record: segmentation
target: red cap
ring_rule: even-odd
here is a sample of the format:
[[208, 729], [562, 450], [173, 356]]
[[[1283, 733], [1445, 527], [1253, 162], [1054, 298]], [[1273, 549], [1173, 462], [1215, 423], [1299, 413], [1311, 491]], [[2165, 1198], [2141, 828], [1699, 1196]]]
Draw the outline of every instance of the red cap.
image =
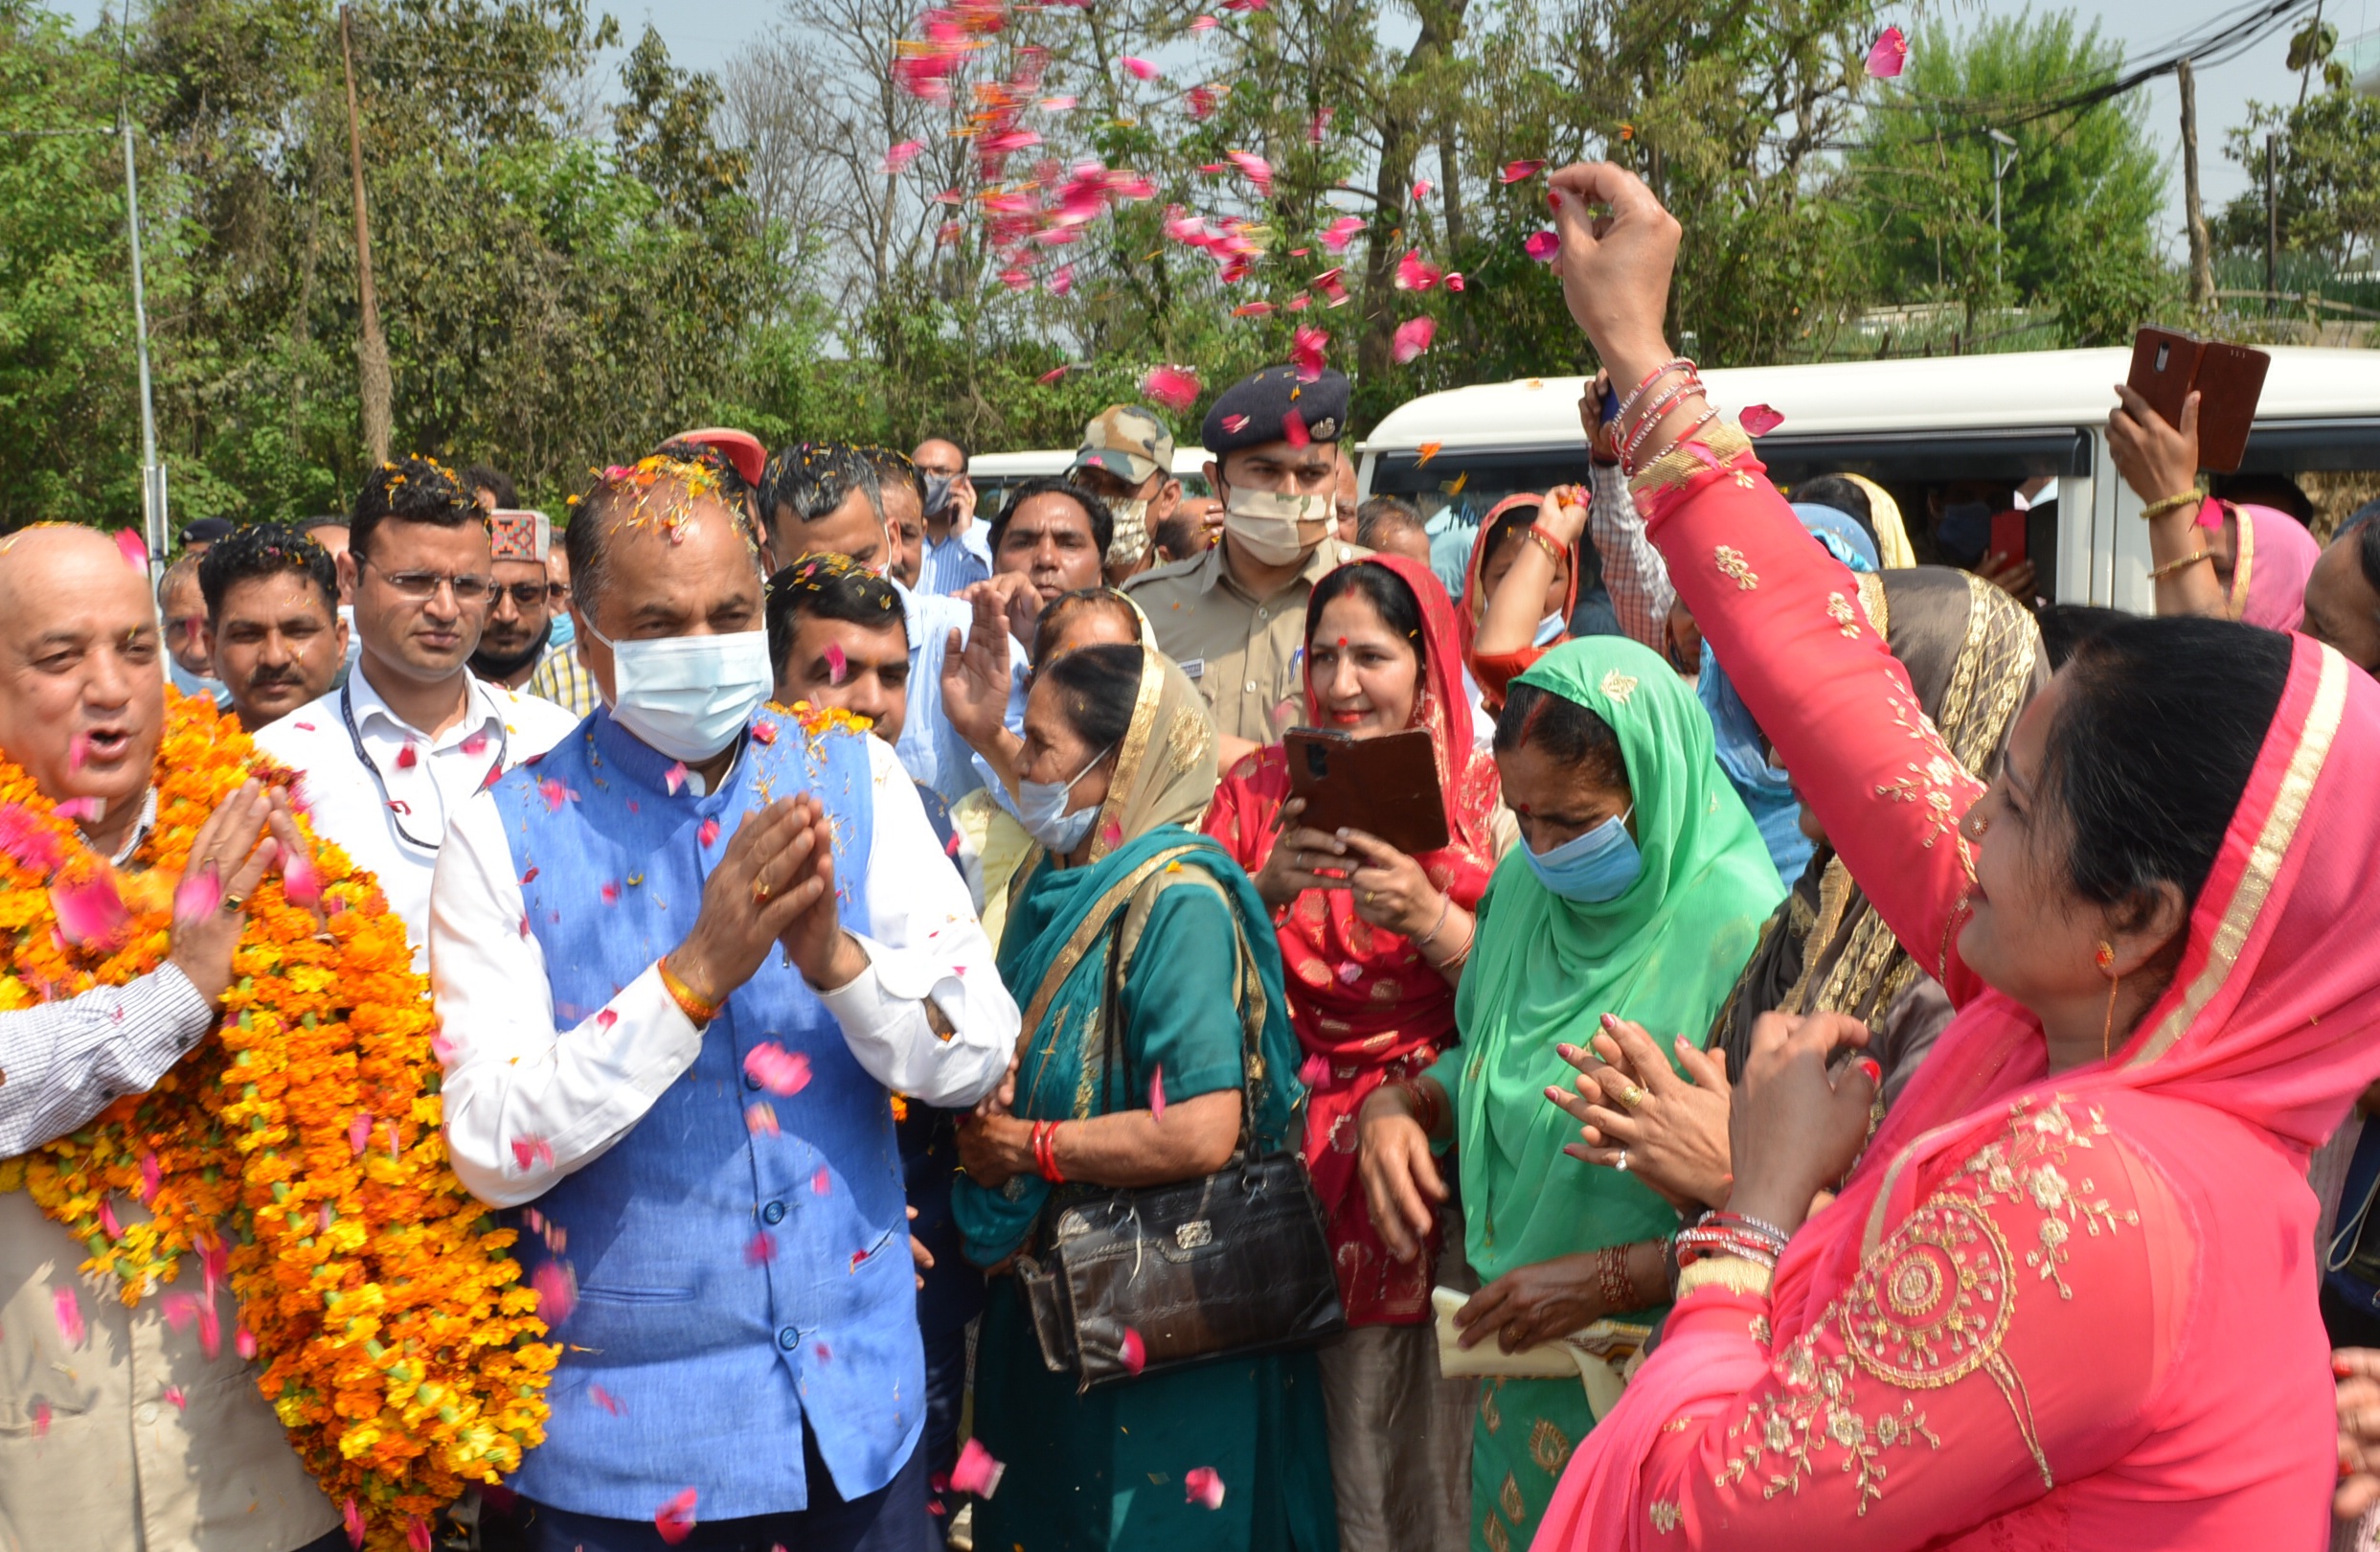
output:
[[748, 484], [758, 487], [763, 472], [767, 456], [765, 447], [758, 438], [742, 430], [724, 427], [710, 427], [684, 432], [670, 438], [669, 442], [691, 443], [715, 448], [728, 460]]

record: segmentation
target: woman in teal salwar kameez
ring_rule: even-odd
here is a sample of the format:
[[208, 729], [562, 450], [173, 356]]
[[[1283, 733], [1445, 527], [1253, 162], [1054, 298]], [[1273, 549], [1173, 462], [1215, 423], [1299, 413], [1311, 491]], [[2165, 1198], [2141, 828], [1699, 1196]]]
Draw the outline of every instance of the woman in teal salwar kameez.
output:
[[[1192, 1178], [1220, 1168], [1242, 1138], [1243, 1055], [1253, 1031], [1258, 1059], [1246, 1069], [1248, 1147], [1278, 1150], [1296, 1136], [1298, 1047], [1287, 1017], [1278, 948], [1264, 904], [1228, 852], [1193, 832], [1217, 782], [1214, 731], [1194, 686], [1167, 658], [1136, 647], [1095, 646], [1045, 668], [1029, 701], [1020, 764], [1025, 810], [1042, 846], [1014, 884], [999, 970], [1027, 1008], [1012, 1081], [961, 1134], [966, 1171], [953, 1197], [970, 1258], [995, 1270], [977, 1352], [974, 1435], [1006, 1469], [995, 1493], [975, 1507], [975, 1544], [1004, 1552], [1087, 1552], [1161, 1547], [1169, 1552], [1336, 1552], [1335, 1514], [1318, 1368], [1310, 1351], [1235, 1358], [1107, 1383], [1077, 1395], [1075, 1376], [1047, 1368], [1021, 1289], [1005, 1265], [1037, 1244], [1045, 1207], [1087, 1192]], [[1115, 1003], [1122, 1071], [1105, 1060], [1108, 960], [1124, 954]], [[1190, 1491], [1202, 1471], [1222, 1486], [1220, 1504]]]

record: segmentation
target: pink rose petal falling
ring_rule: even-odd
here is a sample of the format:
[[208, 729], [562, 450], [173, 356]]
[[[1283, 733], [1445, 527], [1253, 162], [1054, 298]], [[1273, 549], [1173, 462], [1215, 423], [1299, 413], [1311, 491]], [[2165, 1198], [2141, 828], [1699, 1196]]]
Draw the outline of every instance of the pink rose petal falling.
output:
[[1407, 252], [1399, 262], [1394, 283], [1397, 289], [1425, 291], [1436, 285], [1441, 277], [1440, 269], [1422, 259], [1417, 249]]
[[1291, 355], [1302, 377], [1306, 381], [1317, 381], [1325, 368], [1325, 354], [1329, 338], [1328, 331], [1307, 325], [1300, 325], [1294, 331]]
[[1038, 383], [1045, 385], [1054, 384], [1062, 379], [1069, 370], [1067, 366], [1061, 365], [1041, 375], [1037, 379]]
[[142, 536], [134, 530], [123, 529], [117, 531], [114, 536], [119, 551], [128, 567], [139, 572], [147, 572], [149, 562], [149, 553]]
[[1543, 159], [1515, 160], [1507, 164], [1500, 171], [1499, 183], [1509, 185], [1525, 181], [1536, 175], [1546, 164]]
[[1738, 425], [1748, 436], [1757, 438], [1775, 429], [1783, 422], [1784, 417], [1771, 406], [1763, 403], [1747, 406], [1737, 416]]
[[824, 654], [829, 673], [830, 685], [840, 685], [848, 675], [849, 670], [848, 657], [839, 644], [830, 642], [826, 645]]
[[1307, 136], [1309, 145], [1319, 147], [1323, 141], [1335, 110], [1326, 105], [1315, 112], [1309, 122]]
[[1906, 36], [1897, 26], [1889, 27], [1876, 38], [1867, 56], [1865, 68], [1870, 77], [1879, 79], [1893, 79], [1902, 75], [1909, 54], [1909, 44]]
[[588, 1395], [591, 1402], [615, 1417], [624, 1415], [624, 1406], [619, 1400], [601, 1386], [591, 1383], [588, 1387]]
[[950, 1487], [952, 1491], [987, 1498], [993, 1496], [1006, 1469], [1005, 1464], [995, 1459], [977, 1438], [971, 1436], [964, 1443], [950, 1474]]
[[814, 1195], [823, 1197], [831, 1194], [831, 1173], [827, 1167], [821, 1166], [812, 1175], [810, 1185]]
[[665, 787], [669, 794], [674, 796], [681, 792], [686, 785], [689, 774], [688, 768], [682, 761], [672, 764], [664, 773]]
[[198, 922], [214, 912], [221, 902], [223, 891], [218, 878], [212, 873], [197, 872], [187, 875], [177, 886], [173, 895], [172, 915], [177, 922]]
[[122, 1238], [122, 1227], [113, 1205], [112, 1195], [102, 1195], [100, 1201], [99, 1220], [103, 1232], [110, 1240]]
[[102, 872], [79, 883], [53, 883], [49, 892], [59, 934], [70, 946], [104, 947], [118, 943], [130, 923], [130, 915], [108, 874]]
[[33, 1421], [33, 1437], [37, 1440], [45, 1438], [50, 1429], [53, 1417], [52, 1405], [45, 1400], [36, 1400], [32, 1407]]
[[145, 1206], [153, 1203], [161, 1184], [162, 1175], [161, 1165], [154, 1152], [145, 1153], [141, 1160], [140, 1169], [143, 1182], [139, 1198]]
[[463, 740], [459, 745], [460, 750], [468, 758], [476, 758], [487, 750], [489, 744], [489, 736], [484, 731], [473, 733]]
[[913, 140], [898, 143], [888, 148], [880, 165], [880, 171], [887, 175], [897, 174], [915, 161], [924, 148], [921, 143]]
[[1127, 1327], [1122, 1334], [1120, 1356], [1122, 1364], [1127, 1374], [1136, 1376], [1142, 1373], [1145, 1366], [1146, 1357], [1145, 1341], [1137, 1330]]
[[746, 1107], [745, 1116], [748, 1132], [757, 1135], [777, 1136], [781, 1134], [779, 1122], [773, 1107], [765, 1102], [754, 1102]]
[[766, 1265], [774, 1260], [777, 1248], [775, 1239], [765, 1230], [759, 1230], [748, 1241], [744, 1250], [744, 1261], [746, 1266], [755, 1267]]
[[1335, 218], [1320, 235], [1323, 247], [1333, 253], [1345, 253], [1354, 237], [1363, 230], [1366, 223], [1361, 217], [1349, 215]]
[[429, 1523], [419, 1517], [409, 1517], [406, 1526], [406, 1540], [408, 1552], [434, 1552], [434, 1541]]
[[605, 905], [617, 905], [621, 896], [621, 884], [616, 880], [604, 882], [601, 887], [600, 895]]
[[304, 907], [311, 907], [321, 902], [323, 887], [319, 873], [310, 856], [302, 850], [288, 852], [281, 858], [284, 896], [291, 903]]
[[1167, 1103], [1164, 1091], [1162, 1063], [1158, 1063], [1152, 1071], [1149, 1087], [1149, 1107], [1153, 1120], [1161, 1119], [1167, 1107]]
[[511, 1150], [518, 1169], [525, 1172], [536, 1166], [553, 1167], [555, 1158], [549, 1140], [536, 1136], [522, 1136], [511, 1139]]
[[1213, 1468], [1201, 1467], [1187, 1471], [1184, 1479], [1187, 1502], [1212, 1510], [1219, 1509], [1224, 1499], [1225, 1486], [1217, 1472]]
[[1300, 1082], [1309, 1088], [1317, 1086], [1329, 1075], [1329, 1064], [1327, 1059], [1319, 1054], [1309, 1054], [1301, 1065], [1299, 1073]]
[[706, 817], [698, 829], [697, 835], [698, 843], [701, 847], [707, 849], [716, 841], [720, 828], [715, 818]]
[[1393, 337], [1393, 360], [1399, 365], [1409, 363], [1430, 349], [1437, 328], [1436, 319], [1425, 315], [1409, 320], [1396, 329]]
[[1178, 414], [1188, 411], [1198, 396], [1201, 387], [1194, 372], [1172, 366], [1158, 366], [1150, 369], [1142, 380], [1142, 392], [1160, 405]]
[[242, 1360], [254, 1360], [259, 1351], [257, 1339], [253, 1334], [243, 1328], [235, 1332], [235, 1351]]
[[1552, 263], [1559, 253], [1561, 240], [1556, 233], [1549, 229], [1542, 229], [1531, 234], [1525, 240], [1524, 248], [1530, 258], [1543, 263]]
[[1428, 180], [1418, 180], [1412, 186], [1411, 196], [1417, 203], [1426, 198], [1434, 191], [1434, 184]]
[[1118, 61], [1124, 71], [1138, 80], [1148, 81], [1156, 80], [1160, 74], [1159, 68], [1152, 62], [1145, 58], [1131, 56], [1123, 56]]
[[162, 1396], [165, 1401], [181, 1411], [187, 1412], [187, 1394], [179, 1385], [169, 1385], [164, 1388]]
[[105, 816], [105, 800], [88, 795], [70, 798], [57, 804], [54, 810], [58, 818], [72, 823], [82, 824], [97, 822]]
[[782, 1097], [798, 1094], [811, 1080], [811, 1064], [805, 1054], [788, 1051], [776, 1041], [766, 1041], [756, 1046], [746, 1054], [743, 1063], [745, 1075], [767, 1092]]
[[343, 1522], [351, 1546], [360, 1549], [364, 1543], [366, 1533], [366, 1521], [353, 1497], [350, 1496], [343, 1500], [342, 1511]]
[[1443, 284], [1449, 291], [1460, 293], [1465, 289], [1466, 283], [1463, 275], [1460, 272], [1450, 272], [1445, 276]]
[[575, 1274], [569, 1267], [559, 1261], [548, 1260], [538, 1266], [531, 1279], [532, 1287], [537, 1297], [537, 1315], [551, 1330], [565, 1321], [577, 1303], [578, 1291]]
[[1220, 25], [1219, 18], [1211, 14], [1201, 14], [1193, 19], [1189, 25], [1190, 31], [1195, 33], [1213, 30]]
[[351, 1117], [347, 1130], [352, 1155], [361, 1155], [369, 1145], [374, 1117], [368, 1112], [358, 1110]]
[[86, 1330], [76, 1289], [68, 1286], [56, 1289], [53, 1293], [54, 1314], [62, 1340], [69, 1348], [79, 1348], [85, 1340]]
[[1269, 197], [1272, 189], [1273, 170], [1270, 163], [1263, 157], [1242, 150], [1227, 151], [1227, 158], [1234, 167], [1254, 185], [1260, 196]]
[[698, 1495], [696, 1488], [690, 1487], [681, 1491], [659, 1508], [653, 1517], [658, 1534], [667, 1544], [677, 1545], [687, 1541], [696, 1525], [695, 1506]]
[[540, 780], [537, 785], [538, 793], [546, 803], [550, 812], [558, 812], [570, 792], [558, 779], [548, 777]]
[[1282, 440], [1294, 448], [1301, 448], [1310, 445], [1312, 438], [1302, 415], [1295, 408], [1284, 413], [1281, 424]]

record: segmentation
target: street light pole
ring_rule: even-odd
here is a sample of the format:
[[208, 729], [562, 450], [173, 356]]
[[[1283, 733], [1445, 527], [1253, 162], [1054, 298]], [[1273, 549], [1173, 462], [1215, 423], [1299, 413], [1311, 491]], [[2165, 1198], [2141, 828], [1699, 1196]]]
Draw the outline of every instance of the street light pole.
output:
[[[120, 122], [126, 185], [127, 214], [143, 441], [141, 482], [145, 538], [153, 568], [161, 564], [167, 550], [168, 520], [166, 472], [158, 460], [150, 364], [145, 305], [145, 291], [134, 140], [127, 103], [120, 102]], [[128, 34], [129, 0], [124, 25]]]
[[1992, 152], [1994, 188], [1994, 222], [1997, 249], [1995, 267], [1995, 287], [2005, 284], [2005, 236], [2002, 212], [2002, 183], [2006, 173], [2019, 158], [2018, 142], [1999, 129], [1987, 127], [1984, 132], [1995, 145]]

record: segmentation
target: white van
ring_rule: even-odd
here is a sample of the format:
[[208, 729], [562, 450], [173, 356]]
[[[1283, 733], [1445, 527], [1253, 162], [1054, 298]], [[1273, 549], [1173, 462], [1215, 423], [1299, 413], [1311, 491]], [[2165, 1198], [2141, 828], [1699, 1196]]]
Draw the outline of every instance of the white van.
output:
[[[1782, 487], [1829, 471], [1863, 473], [1893, 492], [1921, 555], [1926, 551], [1927, 491], [1953, 481], [1988, 479], [2013, 486], [2049, 476], [2056, 483], [2037, 495], [2029, 547], [2043, 597], [2153, 613], [2147, 527], [2135, 519], [2142, 504], [2117, 474], [2106, 446], [2105, 422], [2130, 361], [2125, 348], [1709, 371], [1711, 401], [1730, 414], [1765, 403], [1783, 417], [1757, 444], [1758, 454]], [[1574, 376], [1486, 384], [1423, 396], [1390, 412], [1360, 445], [1363, 492], [1406, 495], [1432, 516], [1450, 506], [1470, 522], [1505, 494], [1586, 479], [1587, 456], [1577, 410], [1587, 380]], [[2276, 347], [2241, 473], [2297, 475], [2311, 471], [2380, 471], [2380, 351]]]
[[[987, 518], [998, 512], [1006, 491], [1031, 479], [1064, 474], [1075, 461], [1076, 449], [977, 454], [969, 460], [968, 473], [978, 494], [979, 510]], [[1211, 455], [1198, 445], [1175, 448], [1170, 473], [1183, 481], [1186, 493], [1208, 494], [1203, 469]]]

